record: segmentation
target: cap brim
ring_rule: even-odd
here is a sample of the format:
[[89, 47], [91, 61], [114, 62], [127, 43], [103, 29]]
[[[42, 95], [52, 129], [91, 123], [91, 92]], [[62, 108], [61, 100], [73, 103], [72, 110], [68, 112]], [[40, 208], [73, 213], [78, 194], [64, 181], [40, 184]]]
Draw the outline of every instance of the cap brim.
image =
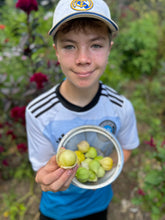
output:
[[119, 29], [117, 24], [112, 20], [108, 19], [108, 18], [96, 13], [90, 12], [78, 12], [80, 13], [72, 14], [66, 17], [59, 22], [51, 28], [49, 32], [48, 33], [49, 35], [54, 36], [62, 24], [73, 19], [78, 18], [86, 17], [87, 18], [95, 18], [102, 21], [106, 24], [107, 24], [107, 25], [111, 31], [116, 33]]

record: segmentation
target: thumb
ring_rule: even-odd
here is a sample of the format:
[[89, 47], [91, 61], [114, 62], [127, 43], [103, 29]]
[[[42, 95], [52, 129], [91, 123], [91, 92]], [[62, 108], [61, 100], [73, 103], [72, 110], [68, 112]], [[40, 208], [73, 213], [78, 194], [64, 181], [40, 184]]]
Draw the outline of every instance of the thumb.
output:
[[53, 172], [53, 170], [58, 168], [59, 167], [56, 160], [56, 155], [55, 155], [53, 156], [52, 156], [45, 166], [45, 168], [47, 168], [50, 172], [52, 170]]

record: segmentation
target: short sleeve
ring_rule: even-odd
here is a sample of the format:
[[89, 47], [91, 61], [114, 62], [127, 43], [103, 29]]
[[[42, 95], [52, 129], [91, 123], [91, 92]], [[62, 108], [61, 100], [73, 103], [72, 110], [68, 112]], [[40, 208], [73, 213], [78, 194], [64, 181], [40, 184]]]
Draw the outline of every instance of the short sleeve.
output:
[[123, 149], [131, 150], [137, 147], [138, 147], [139, 143], [139, 139], [138, 135], [136, 119], [134, 109], [130, 101], [126, 99], [124, 101], [123, 109], [120, 116], [121, 122], [121, 127], [117, 137]]
[[26, 110], [26, 129], [27, 133], [28, 149], [29, 159], [32, 165], [33, 170], [36, 171], [47, 163], [48, 161], [55, 153], [53, 149], [53, 147], [50, 141], [43, 135], [42, 130], [43, 130], [38, 119], [35, 118], [28, 109], [27, 107]]

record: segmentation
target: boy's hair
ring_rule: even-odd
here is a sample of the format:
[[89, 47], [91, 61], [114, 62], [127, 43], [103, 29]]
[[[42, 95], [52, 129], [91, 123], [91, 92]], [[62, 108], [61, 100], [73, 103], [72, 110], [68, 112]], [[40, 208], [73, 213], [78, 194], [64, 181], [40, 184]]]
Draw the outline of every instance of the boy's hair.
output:
[[[88, 28], [92, 29], [94, 30], [98, 28], [102, 28], [104, 24], [106, 27], [105, 23], [97, 19], [91, 18], [77, 18], [79, 19], [74, 19], [67, 22], [62, 25], [57, 32], [53, 37], [53, 40], [56, 45], [57, 41], [57, 36], [59, 32], [61, 32], [65, 34], [69, 32], [70, 31], [74, 30], [78, 32], [82, 30], [85, 31], [87, 27]], [[112, 34], [111, 30], [107, 27], [107, 34], [109, 35], [109, 39], [111, 43], [112, 38]]]

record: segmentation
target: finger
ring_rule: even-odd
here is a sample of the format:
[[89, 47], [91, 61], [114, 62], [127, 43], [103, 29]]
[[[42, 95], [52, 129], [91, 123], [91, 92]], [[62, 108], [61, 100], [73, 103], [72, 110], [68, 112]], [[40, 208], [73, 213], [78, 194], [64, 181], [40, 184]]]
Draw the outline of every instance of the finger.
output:
[[59, 167], [56, 160], [56, 155], [55, 155], [53, 156], [52, 156], [45, 166], [45, 169], [49, 172], [53, 171]]
[[38, 183], [47, 186], [45, 185], [50, 185], [61, 177], [61, 176], [65, 171], [65, 169], [59, 168], [58, 169], [52, 172], [47, 173], [44, 169], [43, 172], [38, 173], [38, 175], [36, 177], [36, 182]]
[[47, 176], [48, 173], [51, 173], [59, 168], [59, 166], [57, 164], [56, 159], [56, 155], [54, 155], [54, 156], [50, 158], [50, 159], [45, 166], [41, 167], [37, 172], [36, 174], [35, 181], [38, 183], [42, 183], [42, 178]]
[[60, 178], [57, 180], [48, 185], [42, 182], [41, 184], [40, 182], [41, 188], [43, 191], [50, 191], [54, 192], [61, 191], [60, 189], [61, 189], [64, 183], [64, 181], [66, 181], [68, 177], [68, 172], [66, 169]]
[[60, 191], [65, 191], [70, 185], [76, 173], [78, 166], [78, 165], [72, 169], [69, 171], [68, 170], [67, 176], [68, 174], [68, 178], [65, 182], [61, 187], [59, 190]]
[[68, 179], [63, 186], [64, 188], [68, 188], [72, 181], [75, 176], [76, 172], [78, 168], [78, 165], [73, 168], [73, 172], [72, 172], [70, 177]]
[[[49, 184], [49, 189], [51, 189], [51, 191], [55, 192], [59, 191], [63, 191], [67, 189], [69, 186], [72, 180], [75, 175], [75, 173], [77, 169], [78, 168], [75, 168], [71, 169], [65, 170], [65, 172], [61, 175], [59, 179], [50, 185]], [[67, 185], [66, 183], [67, 181]]]

